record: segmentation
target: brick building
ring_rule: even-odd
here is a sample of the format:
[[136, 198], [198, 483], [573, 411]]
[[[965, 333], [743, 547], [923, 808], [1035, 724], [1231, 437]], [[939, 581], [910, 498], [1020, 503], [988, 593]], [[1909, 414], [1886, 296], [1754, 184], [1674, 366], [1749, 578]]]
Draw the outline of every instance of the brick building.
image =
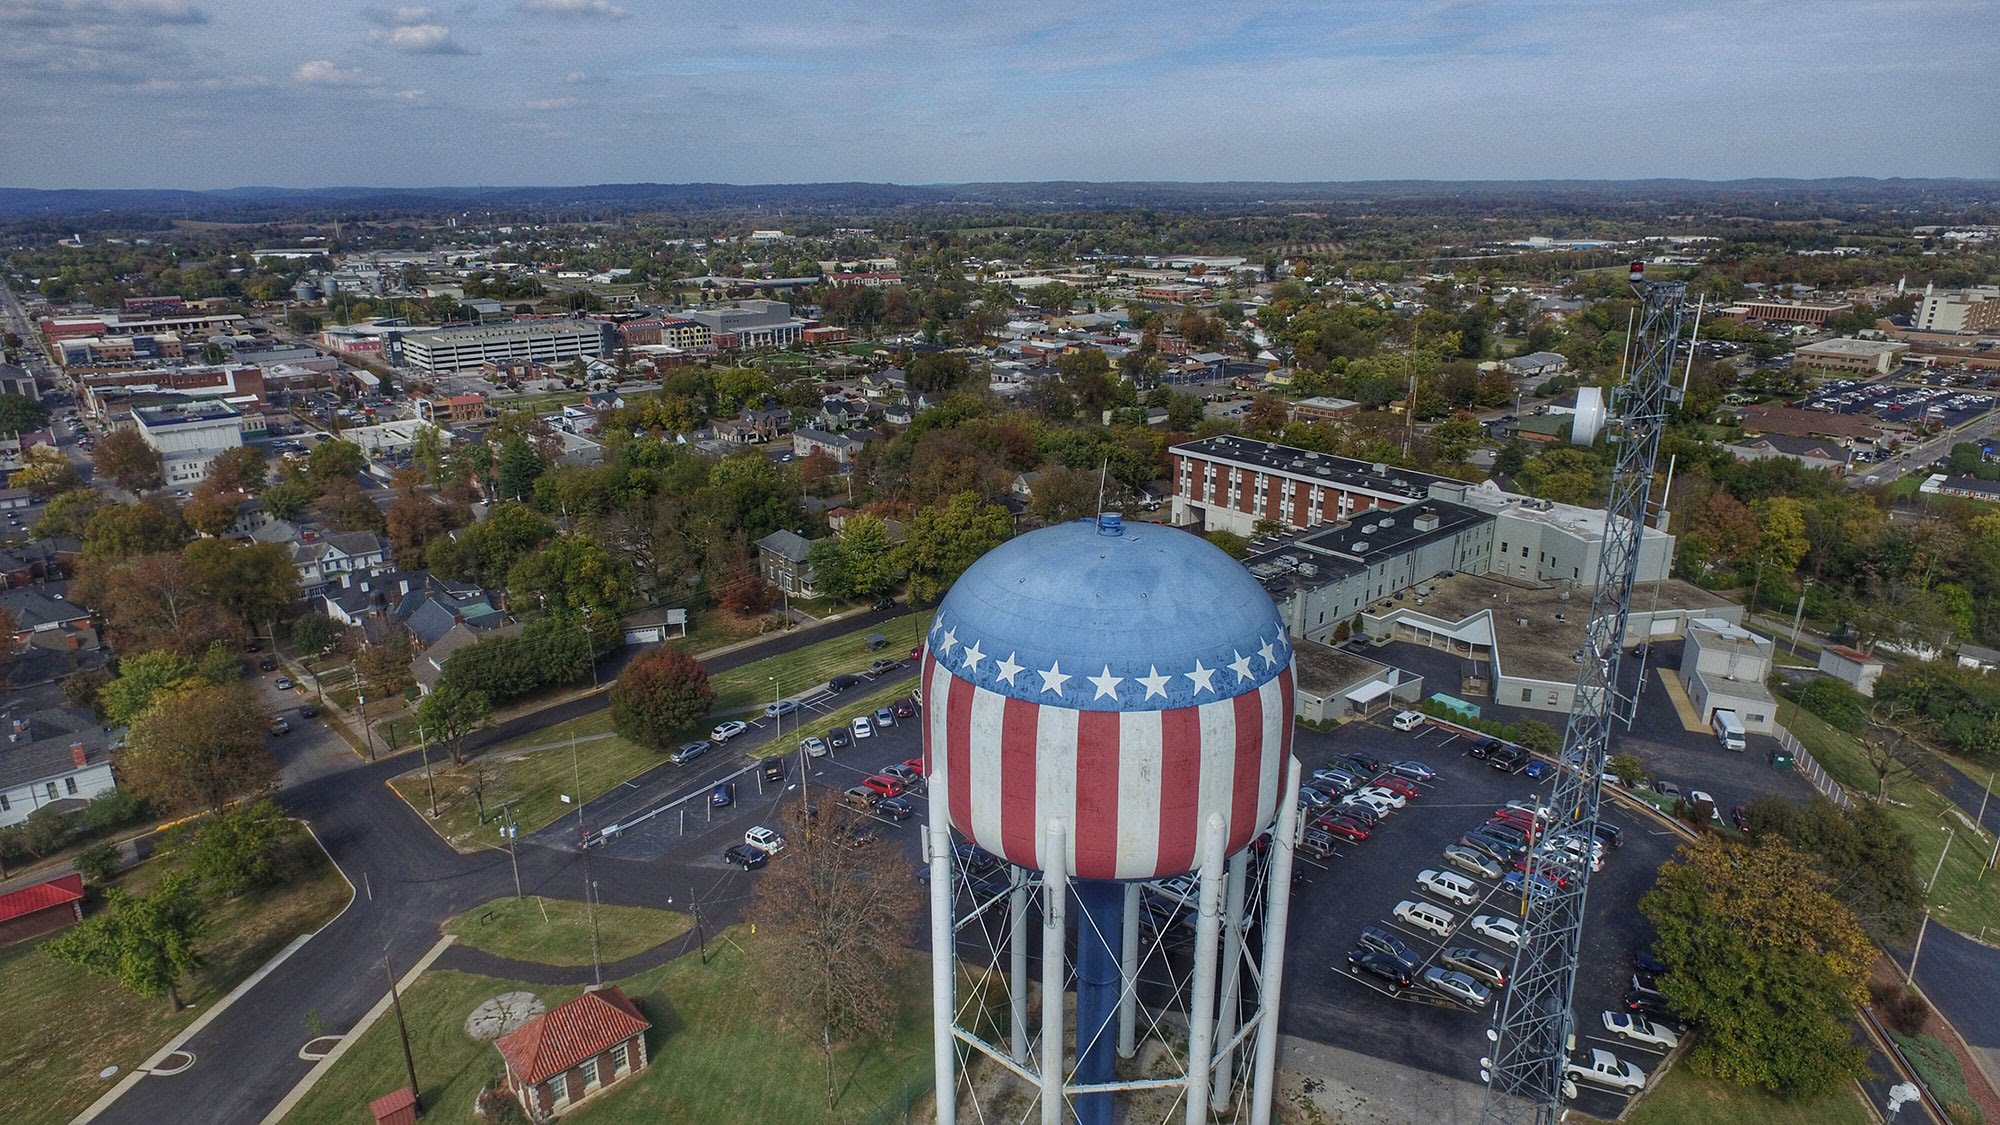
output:
[[649, 1062], [644, 1036], [652, 1025], [616, 985], [590, 991], [539, 1016], [495, 1041], [505, 1066], [507, 1088], [516, 1094], [531, 1122], [546, 1122], [645, 1068]]

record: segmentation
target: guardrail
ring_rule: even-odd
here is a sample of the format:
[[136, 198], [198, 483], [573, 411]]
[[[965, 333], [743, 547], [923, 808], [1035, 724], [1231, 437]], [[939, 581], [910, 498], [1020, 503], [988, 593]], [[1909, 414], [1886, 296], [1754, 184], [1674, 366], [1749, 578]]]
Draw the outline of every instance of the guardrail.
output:
[[1774, 726], [1775, 734], [1782, 748], [1793, 756], [1795, 769], [1802, 774], [1815, 789], [1835, 804], [1842, 807], [1852, 807], [1852, 799], [1843, 787], [1828, 775], [1790, 731], [1782, 726]]

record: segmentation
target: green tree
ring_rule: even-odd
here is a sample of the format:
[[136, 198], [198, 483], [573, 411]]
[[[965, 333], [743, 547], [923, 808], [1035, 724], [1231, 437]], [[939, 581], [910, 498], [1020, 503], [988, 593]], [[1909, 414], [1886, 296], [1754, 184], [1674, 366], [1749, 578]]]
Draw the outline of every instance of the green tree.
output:
[[536, 480], [546, 471], [547, 465], [529, 442], [518, 434], [507, 438], [501, 446], [497, 461], [496, 494], [501, 498], [519, 500], [533, 493]]
[[704, 668], [682, 649], [661, 647], [649, 650], [630, 662], [610, 691], [612, 716], [616, 731], [631, 741], [656, 749], [664, 749], [683, 732], [703, 722], [715, 697]]
[[201, 966], [195, 947], [206, 935], [210, 922], [190, 877], [171, 873], [150, 894], [138, 897], [117, 889], [110, 890], [103, 910], [44, 944], [43, 949], [53, 959], [116, 981], [143, 996], [166, 998], [172, 1011], [181, 1009], [180, 981]]
[[121, 488], [135, 492], [158, 487], [162, 482], [162, 462], [160, 454], [150, 446], [136, 429], [122, 428], [105, 435], [98, 444], [92, 458], [99, 477], [113, 481]]
[[298, 602], [302, 596], [298, 573], [285, 544], [265, 543], [244, 544], [222, 539], [202, 539], [188, 545], [183, 554], [199, 589], [216, 605], [234, 614], [249, 633], [258, 634], [286, 607]]
[[1526, 442], [1517, 438], [1508, 442], [1497, 451], [1493, 472], [1499, 476], [1514, 477], [1522, 472], [1530, 456], [1530, 451]]
[[337, 479], [350, 479], [367, 469], [366, 453], [357, 443], [346, 440], [322, 440], [309, 454], [308, 471], [312, 479], [322, 485]]
[[48, 411], [38, 402], [21, 394], [0, 394], [0, 434], [19, 434], [41, 430], [48, 422]]
[[1208, 533], [1207, 538], [1210, 543], [1236, 559], [1242, 559], [1248, 556], [1250, 540], [1243, 536], [1232, 532], [1216, 530]]
[[1659, 985], [1675, 1012], [1704, 1029], [1686, 1060], [1696, 1072], [1790, 1096], [1806, 1096], [1832, 1089], [1864, 1072], [1867, 1050], [1852, 1041], [1848, 1020], [1854, 1006], [1865, 999], [1865, 983], [1877, 953], [1850, 910], [1829, 892], [1827, 879], [1809, 857], [1776, 837], [1756, 847], [1732, 843], [1713, 833], [1681, 847], [1639, 907], [1657, 929], [1654, 950], [1671, 969]]
[[37, 534], [55, 538], [73, 538], [81, 540], [92, 517], [110, 503], [102, 495], [88, 488], [79, 488], [56, 495], [43, 507], [41, 519], [36, 524]]
[[1592, 451], [1560, 445], [1537, 454], [1528, 461], [1523, 471], [1524, 483], [1531, 494], [1545, 499], [1584, 506], [1601, 506], [1608, 489], [1608, 474], [1601, 459]]
[[849, 517], [839, 535], [815, 541], [810, 549], [808, 560], [814, 572], [817, 587], [832, 597], [844, 599], [871, 598], [888, 591], [894, 580], [895, 548], [882, 521], [864, 513]]
[[143, 502], [135, 505], [112, 504], [99, 509], [90, 517], [82, 537], [82, 556], [89, 561], [115, 561], [156, 553], [176, 551], [191, 538], [189, 530], [179, 514], [171, 505], [154, 502]]
[[8, 481], [10, 487], [27, 489], [44, 498], [78, 488], [83, 482], [79, 472], [68, 458], [50, 446], [32, 446], [26, 454], [24, 466], [12, 474]]
[[210, 892], [229, 897], [281, 883], [286, 876], [285, 850], [297, 837], [299, 831], [268, 798], [251, 805], [225, 810], [203, 820], [187, 831], [192, 837], [178, 849], [185, 858], [186, 869]]
[[1437, 425], [1430, 431], [1429, 441], [1434, 458], [1439, 464], [1452, 465], [1464, 462], [1474, 447], [1483, 437], [1483, 431], [1478, 421], [1470, 416], [1459, 416]]
[[484, 691], [465, 688], [441, 679], [437, 686], [420, 700], [417, 710], [417, 719], [423, 734], [443, 745], [455, 764], [463, 765], [464, 739], [482, 724], [492, 710], [489, 698]]
[[954, 495], [943, 505], [918, 511], [907, 524], [905, 541], [900, 553], [903, 567], [908, 573], [911, 598], [922, 605], [936, 602], [974, 561], [1012, 536], [1012, 518], [1004, 508], [984, 503], [975, 492], [963, 492]]
[[1773, 496], [1756, 502], [1752, 507], [1759, 529], [1758, 545], [1753, 556], [1756, 572], [1748, 605], [1754, 610], [1758, 603], [1758, 593], [1767, 574], [1777, 577], [1787, 577], [1795, 572], [1810, 546], [1806, 525], [1804, 507], [1799, 500], [1786, 496]]
[[293, 624], [290, 635], [291, 644], [306, 656], [314, 656], [329, 651], [339, 643], [342, 631], [329, 617], [310, 611]]
[[267, 466], [264, 452], [257, 447], [245, 445], [224, 451], [211, 462], [205, 484], [211, 485], [220, 492], [256, 492], [263, 487], [267, 477]]
[[533, 608], [553, 614], [585, 613], [595, 617], [615, 617], [633, 597], [634, 589], [630, 567], [582, 532], [561, 536], [515, 563], [506, 575], [510, 604], [524, 611]]

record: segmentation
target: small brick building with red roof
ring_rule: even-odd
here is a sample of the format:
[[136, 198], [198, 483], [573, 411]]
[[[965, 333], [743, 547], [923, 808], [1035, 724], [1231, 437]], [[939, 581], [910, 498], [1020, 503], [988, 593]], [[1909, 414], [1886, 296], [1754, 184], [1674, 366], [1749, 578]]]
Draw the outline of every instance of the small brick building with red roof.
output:
[[651, 1025], [617, 986], [608, 986], [588, 992], [541, 1015], [495, 1041], [505, 1065], [507, 1086], [520, 1100], [531, 1122], [544, 1122], [648, 1066], [644, 1035]]
[[73, 873], [0, 895], [0, 948], [72, 925], [82, 918], [83, 883], [81, 874]]

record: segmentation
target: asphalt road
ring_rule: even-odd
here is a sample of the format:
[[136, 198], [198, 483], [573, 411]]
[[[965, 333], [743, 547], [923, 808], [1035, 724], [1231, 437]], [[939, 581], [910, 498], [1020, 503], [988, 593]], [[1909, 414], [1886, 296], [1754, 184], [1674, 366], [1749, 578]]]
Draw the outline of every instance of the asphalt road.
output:
[[[382, 995], [384, 953], [399, 974], [436, 942], [442, 921], [477, 904], [514, 893], [508, 854], [498, 850], [466, 856], [445, 845], [385, 783], [415, 766], [410, 756], [359, 764], [323, 723], [295, 721], [295, 732], [274, 742], [285, 772], [280, 804], [308, 823], [357, 892], [347, 910], [186, 1044], [196, 1062], [177, 1076], [147, 1076], [107, 1109], [99, 1121], [137, 1125], [196, 1125], [259, 1120], [311, 1067], [296, 1053], [314, 1034], [314, 1022], [328, 1034], [347, 1033]], [[518, 848], [524, 891], [571, 900], [584, 898], [586, 862], [602, 902], [686, 909], [692, 895], [718, 923], [738, 917], [754, 878], [722, 867], [691, 839], [688, 849], [639, 860], [527, 843]], [[778, 636], [707, 662], [715, 672], [889, 621], [897, 610], [852, 617], [829, 627]], [[602, 694], [504, 724], [478, 741], [485, 745], [607, 706]], [[272, 703], [294, 708], [302, 699], [273, 693]], [[896, 752], [893, 739], [877, 739], [884, 753]]]

